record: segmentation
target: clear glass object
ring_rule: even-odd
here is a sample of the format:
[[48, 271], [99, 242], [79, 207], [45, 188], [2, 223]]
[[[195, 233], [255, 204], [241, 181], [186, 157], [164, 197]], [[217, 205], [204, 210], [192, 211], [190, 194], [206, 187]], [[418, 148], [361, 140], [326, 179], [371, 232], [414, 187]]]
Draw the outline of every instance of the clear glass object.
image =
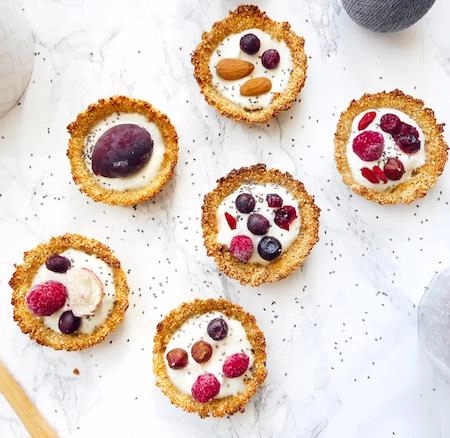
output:
[[450, 267], [435, 275], [419, 304], [418, 309], [419, 339], [425, 351], [435, 366], [443, 375], [448, 380], [450, 380]]

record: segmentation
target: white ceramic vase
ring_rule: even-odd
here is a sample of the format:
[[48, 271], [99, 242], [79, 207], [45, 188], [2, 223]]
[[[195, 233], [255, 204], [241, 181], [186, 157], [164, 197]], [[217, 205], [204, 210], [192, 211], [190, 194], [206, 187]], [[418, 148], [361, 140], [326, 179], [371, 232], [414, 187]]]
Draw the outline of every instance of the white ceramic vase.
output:
[[14, 0], [0, 0], [0, 117], [7, 113], [17, 102], [25, 90], [30, 80], [34, 62], [34, 42], [32, 32], [29, 24], [18, 8]]

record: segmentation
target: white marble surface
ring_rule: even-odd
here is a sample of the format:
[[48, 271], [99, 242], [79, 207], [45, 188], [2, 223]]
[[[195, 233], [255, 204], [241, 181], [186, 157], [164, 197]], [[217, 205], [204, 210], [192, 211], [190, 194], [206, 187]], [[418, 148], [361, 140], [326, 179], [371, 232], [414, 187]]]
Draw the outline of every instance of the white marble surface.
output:
[[[351, 99], [364, 93], [398, 87], [423, 99], [434, 109], [439, 121], [450, 123], [450, 41], [448, 37], [449, 1], [439, 0], [421, 22], [400, 34], [378, 35], [358, 28], [334, 0], [257, 1], [274, 19], [289, 19], [294, 29], [305, 37], [309, 63], [308, 78], [299, 104], [267, 125], [249, 127], [218, 116], [200, 94], [192, 74], [190, 55], [204, 30], [238, 4], [236, 0], [149, 1], [89, 0], [21, 0], [22, 10], [33, 26], [37, 42], [35, 66], [30, 86], [17, 107], [0, 120], [0, 356], [62, 437], [283, 437], [410, 438], [449, 437], [450, 389], [435, 376], [417, 346], [416, 306], [433, 273], [450, 263], [450, 176], [448, 167], [429, 196], [410, 206], [379, 207], [351, 194], [342, 182], [333, 162], [333, 135], [338, 116]], [[302, 270], [283, 282], [252, 289], [220, 275], [203, 247], [199, 217], [203, 195], [230, 169], [258, 162], [289, 171], [303, 181], [322, 209], [320, 240]], [[255, 314], [266, 335], [269, 373], [265, 386], [249, 404], [245, 412], [228, 419], [201, 419], [173, 407], [154, 385], [151, 364], [152, 338], [159, 318], [181, 302], [196, 297], [226, 296]], [[124, 263], [133, 295], [125, 322], [105, 343], [79, 353], [56, 352], [39, 346], [20, 332], [13, 320], [8, 281], [24, 250], [66, 231], [83, 233], [108, 243]], [[170, 116], [180, 135], [180, 157], [175, 180], [152, 202], [129, 209], [96, 204], [77, 190], [71, 179], [65, 154], [68, 137], [65, 127], [89, 103], [118, 92], [148, 100]], [[11, 409], [0, 397], [0, 437], [28, 436]]]

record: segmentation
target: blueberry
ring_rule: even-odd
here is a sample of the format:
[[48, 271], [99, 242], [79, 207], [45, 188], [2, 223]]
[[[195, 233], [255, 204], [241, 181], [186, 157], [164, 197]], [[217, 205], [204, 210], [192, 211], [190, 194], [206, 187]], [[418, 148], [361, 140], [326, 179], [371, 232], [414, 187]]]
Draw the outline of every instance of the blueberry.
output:
[[264, 260], [271, 261], [275, 259], [280, 255], [282, 251], [282, 247], [280, 241], [276, 238], [269, 236], [265, 236], [267, 237], [262, 238], [258, 245], [258, 253]]
[[247, 223], [247, 227], [249, 231], [256, 235], [263, 235], [267, 233], [269, 229], [270, 225], [270, 224], [267, 218], [266, 219], [263, 215], [256, 213], [252, 213], [248, 218]]
[[274, 49], [269, 49], [264, 52], [261, 57], [261, 61], [264, 67], [268, 69], [275, 69], [279, 64], [280, 60], [280, 56], [278, 51]]
[[259, 51], [260, 47], [260, 41], [258, 37], [255, 35], [250, 33], [241, 37], [240, 42], [240, 47], [242, 51], [250, 55], [254, 55], [255, 54]]
[[228, 331], [228, 326], [225, 320], [221, 318], [214, 318], [208, 323], [207, 330], [208, 334], [212, 339], [216, 340], [220, 340], [224, 339], [227, 335]]
[[235, 202], [237, 210], [242, 213], [248, 213], [252, 212], [255, 206], [256, 202], [252, 195], [247, 193], [243, 193], [239, 195], [238, 195]]
[[71, 263], [69, 259], [63, 256], [57, 255], [59, 254], [54, 254], [49, 257], [46, 261], [46, 266], [50, 271], [58, 273], [65, 273], [71, 267]]
[[81, 322], [81, 318], [75, 316], [71, 310], [69, 310], [62, 313], [59, 319], [58, 326], [61, 332], [65, 334], [72, 334], [78, 330], [80, 326]]

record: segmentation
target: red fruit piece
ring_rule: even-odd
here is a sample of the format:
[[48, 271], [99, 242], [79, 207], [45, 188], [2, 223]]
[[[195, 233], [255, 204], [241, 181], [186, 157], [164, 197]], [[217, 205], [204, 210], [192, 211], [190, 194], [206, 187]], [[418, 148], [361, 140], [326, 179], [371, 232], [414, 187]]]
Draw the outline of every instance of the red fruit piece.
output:
[[404, 152], [408, 154], [413, 154], [419, 151], [421, 146], [421, 142], [420, 141], [416, 136], [409, 134], [403, 135], [405, 134], [399, 134], [396, 139], [396, 143], [400, 149]]
[[380, 128], [384, 131], [391, 134], [395, 134], [399, 132], [402, 123], [399, 118], [399, 117], [393, 114], [389, 113], [387, 113], [382, 116], [380, 120]]
[[419, 134], [417, 129], [413, 126], [407, 123], [401, 122], [399, 130], [398, 135], [411, 135], [417, 138], [418, 139], [419, 138]]
[[373, 131], [365, 131], [360, 134], [354, 138], [353, 143], [353, 151], [361, 160], [366, 161], [374, 161], [379, 159], [382, 154], [384, 147], [384, 140], [383, 135], [377, 132]]
[[279, 226], [281, 228], [287, 230], [289, 230], [290, 225], [297, 217], [296, 209], [294, 207], [290, 206], [285, 206], [275, 211], [275, 219], [274, 220], [275, 224]]
[[379, 182], [379, 180], [375, 174], [372, 170], [366, 167], [365, 167], [361, 169], [361, 172], [364, 177], [372, 183], [374, 184], [378, 184]]
[[388, 180], [382, 169], [378, 166], [374, 166], [372, 170], [373, 170], [373, 172], [378, 179], [384, 183], [387, 183]]
[[38, 284], [31, 288], [26, 297], [26, 303], [30, 311], [34, 313], [37, 316], [49, 316], [51, 315], [64, 306], [67, 298], [67, 291], [65, 286], [61, 283], [51, 280]]
[[251, 238], [247, 236], [243, 235], [239, 235], [232, 238], [230, 245], [230, 251], [233, 256], [242, 261], [248, 261], [251, 257], [253, 253], [253, 242]]
[[395, 181], [400, 180], [405, 172], [403, 164], [398, 158], [395, 158], [391, 157], [393, 158], [388, 158], [388, 159], [384, 167], [384, 172], [387, 177], [388, 178], [393, 181]]
[[249, 364], [249, 358], [246, 354], [241, 352], [242, 353], [237, 353], [233, 354], [226, 359], [223, 365], [223, 372], [225, 376], [229, 378], [233, 378], [238, 377], [242, 375], [247, 371]]
[[230, 228], [231, 229], [233, 230], [236, 229], [236, 220], [232, 215], [227, 212], [225, 212], [225, 217]]
[[376, 117], [376, 112], [374, 111], [372, 111], [365, 114], [364, 115], [361, 119], [358, 124], [358, 130], [362, 130], [368, 127]]
[[268, 194], [266, 197], [267, 202], [269, 207], [272, 208], [277, 208], [282, 207], [283, 203], [283, 199], [277, 194]]
[[201, 403], [205, 403], [212, 399], [219, 393], [220, 389], [220, 383], [214, 375], [210, 373], [205, 373], [198, 376], [191, 389], [191, 393], [194, 399]]

